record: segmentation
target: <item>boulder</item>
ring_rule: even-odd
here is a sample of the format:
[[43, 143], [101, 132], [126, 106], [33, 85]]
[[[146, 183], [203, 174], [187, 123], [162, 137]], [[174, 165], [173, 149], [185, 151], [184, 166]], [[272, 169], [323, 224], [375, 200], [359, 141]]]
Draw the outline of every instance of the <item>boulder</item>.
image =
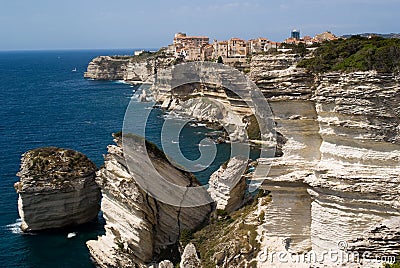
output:
[[186, 245], [186, 246], [181, 257], [180, 267], [183, 268], [200, 268], [201, 266], [201, 262], [197, 255], [196, 249], [194, 245], [195, 244], [190, 243]]

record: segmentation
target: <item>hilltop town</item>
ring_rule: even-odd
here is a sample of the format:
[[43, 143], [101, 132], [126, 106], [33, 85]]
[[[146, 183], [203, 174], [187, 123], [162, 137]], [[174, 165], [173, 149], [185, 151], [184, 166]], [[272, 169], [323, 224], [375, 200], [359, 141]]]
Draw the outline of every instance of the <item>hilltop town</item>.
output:
[[318, 34], [313, 37], [309, 36], [300, 37], [300, 31], [296, 30], [293, 30], [290, 37], [282, 42], [276, 42], [264, 37], [260, 37], [255, 39], [246, 40], [239, 38], [232, 38], [228, 40], [214, 40], [210, 44], [210, 38], [206, 36], [189, 36], [185, 33], [180, 32], [175, 34], [172, 44], [168, 45], [167, 53], [171, 54], [178, 58], [184, 59], [190, 61], [211, 60], [215, 60], [219, 58], [225, 63], [244, 62], [249, 55], [259, 53], [266, 52], [272, 49], [284, 51], [291, 48], [285, 48], [285, 46], [303, 44], [306, 46], [310, 46], [324, 42], [339, 39], [329, 31]]

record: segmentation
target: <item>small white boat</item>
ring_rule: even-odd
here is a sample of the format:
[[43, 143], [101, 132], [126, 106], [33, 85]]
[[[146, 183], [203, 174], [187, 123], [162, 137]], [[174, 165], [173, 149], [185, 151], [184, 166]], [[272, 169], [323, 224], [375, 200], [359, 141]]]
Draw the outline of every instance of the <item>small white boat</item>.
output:
[[67, 238], [69, 239], [74, 237], [78, 234], [75, 232], [70, 232], [72, 233], [68, 233]]
[[73, 70], [72, 68], [72, 72], [76, 72], [77, 70], [76, 66]]

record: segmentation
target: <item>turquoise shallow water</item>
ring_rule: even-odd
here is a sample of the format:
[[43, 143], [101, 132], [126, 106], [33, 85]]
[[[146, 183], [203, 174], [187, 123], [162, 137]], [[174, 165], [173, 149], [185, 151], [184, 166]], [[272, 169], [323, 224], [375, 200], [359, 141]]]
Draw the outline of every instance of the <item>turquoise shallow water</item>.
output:
[[[55, 146], [75, 149], [85, 154], [99, 166], [102, 164], [107, 145], [112, 143], [111, 133], [121, 130], [125, 111], [133, 93], [136, 88], [116, 81], [93, 81], [83, 79], [83, 74], [89, 61], [97, 55], [131, 54], [130, 50], [109, 51], [94, 50], [96, 51], [41, 51], [19, 52], [0, 52], [0, 89], [2, 102], [0, 108], [0, 248], [0, 267], [93, 267], [84, 241], [94, 239], [103, 232], [103, 220], [99, 215], [99, 221], [68, 230], [56, 231], [30, 235], [20, 234], [18, 227], [17, 197], [13, 185], [18, 179], [15, 175], [19, 168], [21, 154], [30, 149], [43, 146]], [[208, 130], [202, 127], [193, 127], [186, 125], [180, 136], [180, 144], [184, 155], [195, 160], [199, 155], [198, 144]], [[156, 109], [151, 115], [147, 125], [146, 137], [160, 146], [159, 134], [163, 121], [163, 113]], [[228, 144], [218, 145], [217, 158], [210, 167], [203, 172], [196, 174], [201, 181], [205, 182], [211, 173], [227, 160], [230, 148]], [[77, 232], [77, 236], [67, 240], [67, 234], [72, 231]], [[77, 72], [71, 72], [75, 67]]]

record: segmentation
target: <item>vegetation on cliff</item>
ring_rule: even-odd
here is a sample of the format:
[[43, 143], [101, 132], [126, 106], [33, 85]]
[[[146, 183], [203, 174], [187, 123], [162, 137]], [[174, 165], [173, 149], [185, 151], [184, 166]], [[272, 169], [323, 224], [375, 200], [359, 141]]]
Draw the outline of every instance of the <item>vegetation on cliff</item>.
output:
[[312, 58], [304, 59], [298, 63], [298, 67], [304, 67], [315, 73], [320, 73], [332, 71], [343, 71], [347, 72], [375, 70], [379, 72], [400, 72], [400, 39], [386, 39], [378, 37], [368, 38], [358, 36], [354, 36], [348, 39], [341, 39], [323, 43], [320, 47], [316, 49]]
[[111, 58], [116, 59], [124, 60], [141, 61], [152, 59], [159, 57], [163, 58], [166, 57], [166, 53], [165, 48], [162, 48], [157, 51], [153, 52], [149, 51], [144, 51], [138, 55], [117, 55], [111, 56]]
[[257, 267], [256, 258], [261, 246], [257, 238], [257, 229], [260, 219], [254, 213], [257, 209], [259, 203], [265, 203], [271, 201], [270, 196], [266, 194], [262, 189], [259, 194], [252, 200], [242, 208], [229, 214], [223, 210], [216, 210], [209, 223], [201, 229], [194, 232], [182, 232], [180, 240], [181, 244], [185, 245], [192, 241], [199, 252], [203, 267], [207, 268], [225, 264], [232, 267]]
[[383, 267], [386, 268], [400, 268], [400, 262], [394, 262], [396, 263], [388, 264], [389, 263], [384, 263]]
[[24, 154], [24, 159], [28, 160], [27, 171], [31, 177], [38, 179], [48, 180], [61, 179], [66, 177], [78, 177], [83, 174], [89, 174], [94, 172], [98, 169], [93, 162], [89, 160], [86, 156], [73, 150], [53, 147], [45, 147], [32, 150]]

